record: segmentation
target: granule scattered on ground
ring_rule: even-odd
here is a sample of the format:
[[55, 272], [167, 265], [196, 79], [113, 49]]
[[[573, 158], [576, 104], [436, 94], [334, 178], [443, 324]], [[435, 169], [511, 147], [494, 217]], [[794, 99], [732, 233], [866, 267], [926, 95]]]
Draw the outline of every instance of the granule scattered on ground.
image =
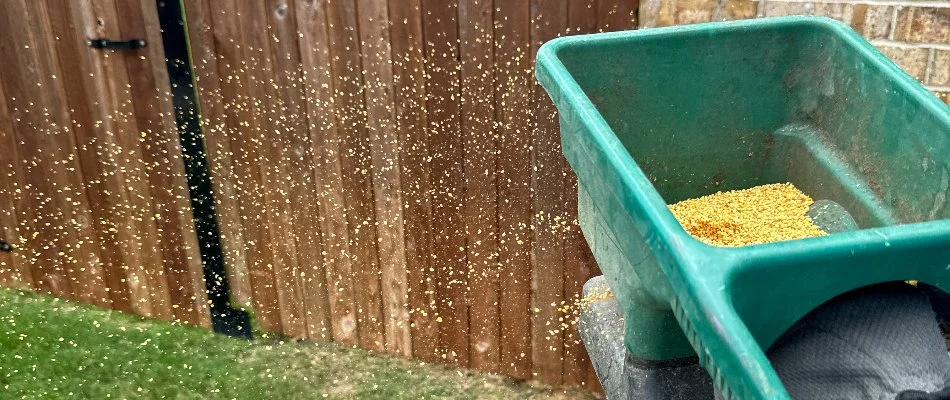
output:
[[749, 189], [720, 192], [698, 198], [686, 200], [669, 206], [675, 217], [691, 235], [708, 244], [731, 247], [765, 243], [827, 235], [810, 220], [806, 213], [813, 202], [811, 198], [790, 183], [779, 183], [758, 186]]
[[574, 399], [593, 400], [595, 395], [582, 389], [556, 388], [509, 378], [396, 357], [327, 342], [306, 342], [259, 333], [252, 341], [225, 337], [197, 327], [156, 321], [37, 294], [0, 287], [0, 399], [362, 399], [454, 399], [463, 400]]

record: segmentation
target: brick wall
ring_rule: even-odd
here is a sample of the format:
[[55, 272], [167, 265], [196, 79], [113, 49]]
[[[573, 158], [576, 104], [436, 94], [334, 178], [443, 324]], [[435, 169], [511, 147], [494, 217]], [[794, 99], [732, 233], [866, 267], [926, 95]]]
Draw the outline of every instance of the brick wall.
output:
[[950, 103], [950, 0], [830, 0], [818, 1], [796, 0], [641, 0], [639, 15], [640, 27], [651, 27], [748, 18], [793, 15], [822, 15], [845, 22], [865, 37], [910, 74], [919, 80], [945, 102]]

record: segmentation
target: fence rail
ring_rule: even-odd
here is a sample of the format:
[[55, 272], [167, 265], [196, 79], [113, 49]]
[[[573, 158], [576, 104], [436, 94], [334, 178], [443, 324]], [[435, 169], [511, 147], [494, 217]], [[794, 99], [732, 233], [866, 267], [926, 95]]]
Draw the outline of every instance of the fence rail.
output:
[[[261, 327], [295, 337], [335, 341], [409, 357], [438, 361], [557, 384], [579, 385], [596, 382], [572, 323], [581, 284], [597, 270], [576, 224], [576, 182], [560, 152], [556, 110], [533, 79], [533, 56], [542, 42], [558, 35], [635, 28], [636, 0], [184, 0], [200, 109], [233, 303], [252, 308]], [[0, 1], [0, 53], [5, 61], [0, 68], [0, 238], [16, 245], [14, 253], [0, 252], [0, 283], [29, 288], [144, 315], [208, 326], [207, 303], [177, 132], [175, 128], [154, 1], [72, 1], [67, 8], [50, 1]], [[88, 48], [85, 38], [146, 39], [149, 46], [116, 53]]]

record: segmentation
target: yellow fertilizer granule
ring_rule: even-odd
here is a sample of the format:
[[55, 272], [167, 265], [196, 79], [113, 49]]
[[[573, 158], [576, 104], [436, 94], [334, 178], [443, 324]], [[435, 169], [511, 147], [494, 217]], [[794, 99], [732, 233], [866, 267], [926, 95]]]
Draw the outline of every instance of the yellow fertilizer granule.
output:
[[749, 189], [720, 192], [698, 198], [686, 200], [669, 206], [670, 210], [688, 233], [707, 244], [732, 247], [827, 235], [805, 215], [814, 201], [790, 183], [760, 185]]
[[614, 297], [605, 281], [604, 284], [592, 288], [584, 297], [580, 299], [576, 307], [582, 312], [590, 308], [590, 306], [597, 302], [608, 300]]

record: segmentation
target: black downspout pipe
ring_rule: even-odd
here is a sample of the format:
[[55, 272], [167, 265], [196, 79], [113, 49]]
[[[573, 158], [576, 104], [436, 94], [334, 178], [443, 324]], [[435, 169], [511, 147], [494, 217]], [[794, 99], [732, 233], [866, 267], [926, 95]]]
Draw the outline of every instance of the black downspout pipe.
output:
[[199, 121], [199, 113], [187, 32], [187, 25], [181, 0], [157, 0], [157, 6], [176, 121], [186, 172], [194, 221], [202, 260], [204, 277], [210, 305], [211, 318], [213, 330], [229, 336], [251, 338], [252, 332], [248, 313], [231, 307], [228, 282], [221, 245], [207, 157], [204, 144], [204, 138]]

